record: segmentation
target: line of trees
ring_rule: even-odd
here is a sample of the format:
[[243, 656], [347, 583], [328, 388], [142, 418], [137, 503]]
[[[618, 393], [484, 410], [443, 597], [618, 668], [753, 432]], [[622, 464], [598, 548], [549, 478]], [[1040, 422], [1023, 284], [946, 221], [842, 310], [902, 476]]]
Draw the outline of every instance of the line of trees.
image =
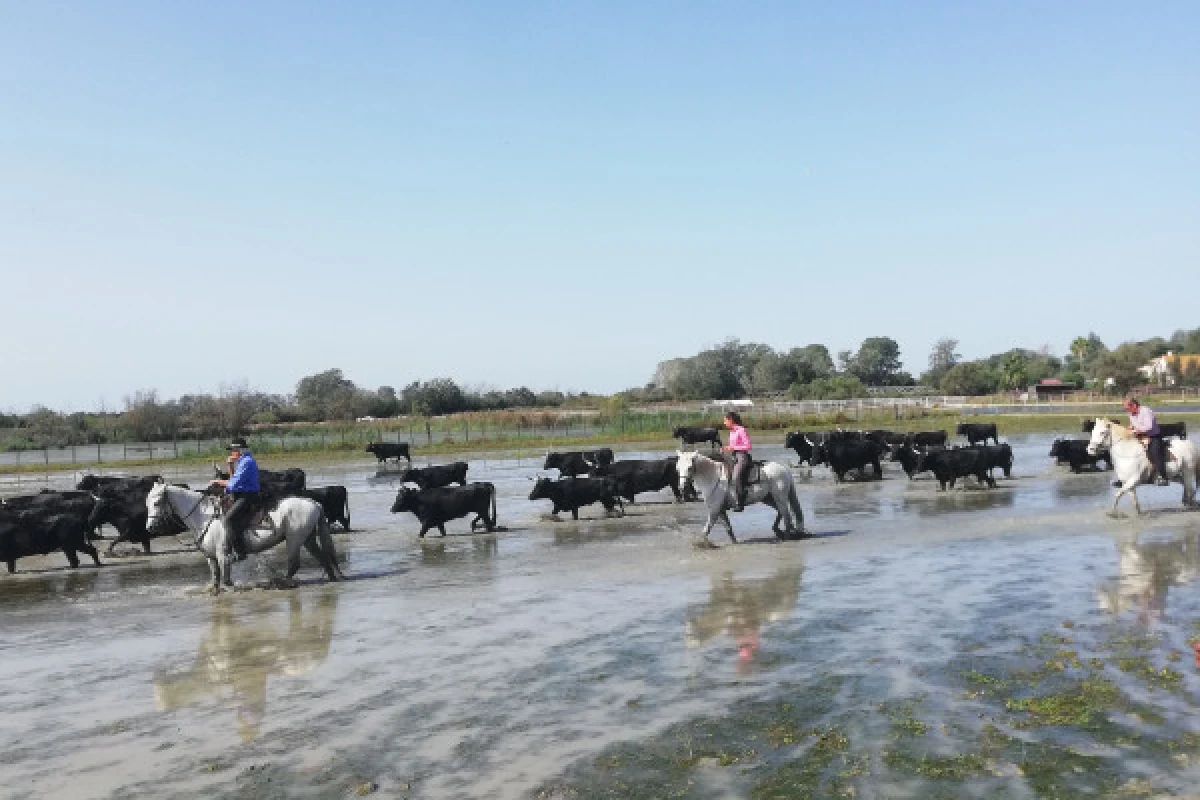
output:
[[[836, 366], [826, 345], [816, 344], [778, 351], [767, 345], [731, 339], [689, 357], [661, 361], [648, 386], [626, 393], [636, 400], [698, 400], [783, 395], [796, 399], [835, 399], [865, 396], [873, 388], [922, 386], [949, 395], [983, 395], [1022, 390], [1052, 377], [1073, 388], [1096, 386], [1122, 392], [1147, 382], [1140, 368], [1163, 353], [1200, 354], [1200, 329], [1177, 331], [1171, 336], [1124, 343], [1110, 350], [1095, 333], [1074, 338], [1065, 357], [1060, 358], [1045, 348], [1038, 350], [1015, 348], [977, 360], [963, 361], [954, 338], [944, 338], [935, 343], [928, 357], [928, 368], [916, 379], [903, 370], [899, 343], [887, 336], [868, 337], [857, 350], [838, 353]], [[1191, 368], [1171, 376], [1175, 386], [1200, 386], [1200, 369]]]
[[[784, 396], [796, 399], [834, 399], [864, 396], [873, 388], [920, 385], [950, 395], [980, 395], [1019, 390], [1052, 377], [1071, 387], [1093, 386], [1122, 392], [1147, 382], [1140, 368], [1162, 353], [1200, 354], [1199, 328], [1109, 348], [1094, 332], [1074, 339], [1061, 359], [1048, 351], [1016, 348], [980, 359], [963, 361], [954, 338], [939, 339], [928, 356], [928, 369], [916, 379], [903, 370], [899, 343], [887, 336], [868, 337], [854, 350], [838, 352], [836, 360], [825, 345], [813, 344], [782, 350], [732, 339], [691, 356], [660, 362], [650, 384], [607, 397], [585, 393], [465, 387], [445, 378], [413, 382], [398, 391], [388, 385], [370, 389], [358, 386], [335, 368], [301, 378], [291, 396], [261, 392], [240, 384], [222, 385], [215, 394], [190, 394], [163, 401], [155, 390], [140, 390], [126, 397], [123, 410], [63, 414], [41, 406], [25, 414], [0, 414], [0, 448], [26, 448], [119, 441], [167, 440], [183, 437], [214, 437], [245, 430], [250, 425], [384, 418], [405, 415], [432, 416], [468, 411], [573, 407], [604, 407], [613, 412], [633, 403], [673, 400], [733, 399], [748, 396]], [[1200, 369], [1191, 368], [1170, 376], [1176, 386], [1200, 386]]]
[[814, 344], [778, 351], [765, 344], [745, 343], [733, 338], [690, 357], [671, 359], [660, 363], [650, 384], [638, 393], [641, 399], [666, 399], [683, 400], [740, 398], [749, 395], [764, 396], [785, 394], [796, 399], [850, 398], [865, 395], [869, 386], [912, 386], [916, 381], [902, 369], [899, 344], [893, 339], [883, 336], [866, 338], [856, 351], [839, 352], [837, 366], [826, 345]]

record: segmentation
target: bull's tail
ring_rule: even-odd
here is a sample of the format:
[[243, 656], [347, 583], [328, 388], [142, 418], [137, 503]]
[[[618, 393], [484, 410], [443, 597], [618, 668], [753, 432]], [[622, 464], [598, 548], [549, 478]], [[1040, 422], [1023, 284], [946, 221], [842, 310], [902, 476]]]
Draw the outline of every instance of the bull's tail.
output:
[[491, 519], [487, 529], [490, 531], [497, 527], [498, 518], [496, 498], [497, 492], [494, 484], [489, 484], [491, 497]]

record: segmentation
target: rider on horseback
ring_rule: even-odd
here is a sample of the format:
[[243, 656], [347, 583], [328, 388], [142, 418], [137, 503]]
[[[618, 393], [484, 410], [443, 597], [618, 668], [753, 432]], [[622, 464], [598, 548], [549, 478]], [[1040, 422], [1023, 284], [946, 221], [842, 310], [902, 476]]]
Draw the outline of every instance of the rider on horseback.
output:
[[233, 503], [225, 516], [224, 522], [230, 547], [238, 560], [245, 558], [246, 554], [243, 538], [243, 533], [250, 523], [256, 511], [261, 508], [261, 502], [258, 467], [245, 439], [241, 437], [234, 437], [227, 449], [231, 451], [227, 461], [231, 478], [225, 480], [215, 480], [209, 485], [223, 487], [226, 494], [232, 497]]
[[1149, 408], [1141, 405], [1135, 397], [1129, 396], [1124, 401], [1124, 408], [1129, 414], [1131, 428], [1146, 448], [1147, 454], [1156, 477], [1156, 484], [1160, 486], [1169, 486], [1165, 464], [1166, 452], [1166, 445], [1161, 434], [1155, 413]]
[[743, 511], [746, 493], [745, 481], [746, 475], [752, 463], [751, 454], [751, 442], [740, 416], [736, 411], [727, 411], [724, 416], [724, 425], [730, 431], [729, 444], [721, 449], [734, 455], [734, 463], [732, 471], [731, 488], [734, 494], [735, 503], [731, 510], [737, 512]]

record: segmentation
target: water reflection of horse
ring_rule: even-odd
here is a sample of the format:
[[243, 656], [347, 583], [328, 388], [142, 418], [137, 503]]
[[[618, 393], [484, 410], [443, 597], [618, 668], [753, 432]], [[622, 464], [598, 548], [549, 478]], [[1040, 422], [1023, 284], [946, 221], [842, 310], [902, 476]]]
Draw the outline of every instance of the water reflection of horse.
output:
[[1195, 533], [1171, 539], [1156, 539], [1140, 542], [1137, 535], [1122, 537], [1117, 543], [1117, 575], [1100, 584], [1097, 590], [1098, 602], [1102, 608], [1114, 614], [1137, 609], [1140, 620], [1147, 622], [1160, 617], [1166, 609], [1167, 595], [1170, 587], [1192, 583], [1200, 574], [1200, 534]]
[[745, 670], [753, 660], [758, 649], [761, 628], [766, 624], [784, 619], [791, 614], [797, 603], [803, 570], [803, 565], [791, 565], [782, 568], [769, 578], [753, 580], [736, 580], [731, 572], [712, 577], [709, 601], [705, 604], [689, 611], [685, 625], [685, 643], [690, 648], [698, 647], [720, 635], [727, 635], [734, 639], [738, 652], [738, 670]]
[[271, 598], [264, 603], [239, 604], [235, 598], [223, 595], [214, 601], [209, 630], [199, 647], [193, 665], [185, 671], [156, 671], [154, 682], [155, 699], [160, 710], [173, 711], [212, 697], [221, 705], [235, 709], [240, 737], [246, 741], [256, 738], [266, 714], [268, 678], [274, 675], [299, 676], [317, 669], [329, 655], [338, 595], [334, 589], [309, 593], [296, 593], [287, 598]]

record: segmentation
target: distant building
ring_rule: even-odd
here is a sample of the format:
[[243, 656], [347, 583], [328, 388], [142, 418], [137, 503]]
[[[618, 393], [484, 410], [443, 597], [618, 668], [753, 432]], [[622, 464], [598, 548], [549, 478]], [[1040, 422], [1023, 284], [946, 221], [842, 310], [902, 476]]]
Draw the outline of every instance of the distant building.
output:
[[1177, 377], [1187, 372], [1200, 371], [1200, 354], [1177, 354], [1169, 351], [1165, 354], [1153, 359], [1146, 365], [1138, 369], [1146, 376], [1147, 381], [1162, 386], [1174, 386], [1177, 381]]
[[1056, 378], [1046, 378], [1037, 384], [1030, 387], [1028, 395], [1036, 398], [1040, 400], [1055, 396], [1060, 396], [1072, 393], [1077, 390], [1074, 385], [1066, 383], [1060, 379]]

